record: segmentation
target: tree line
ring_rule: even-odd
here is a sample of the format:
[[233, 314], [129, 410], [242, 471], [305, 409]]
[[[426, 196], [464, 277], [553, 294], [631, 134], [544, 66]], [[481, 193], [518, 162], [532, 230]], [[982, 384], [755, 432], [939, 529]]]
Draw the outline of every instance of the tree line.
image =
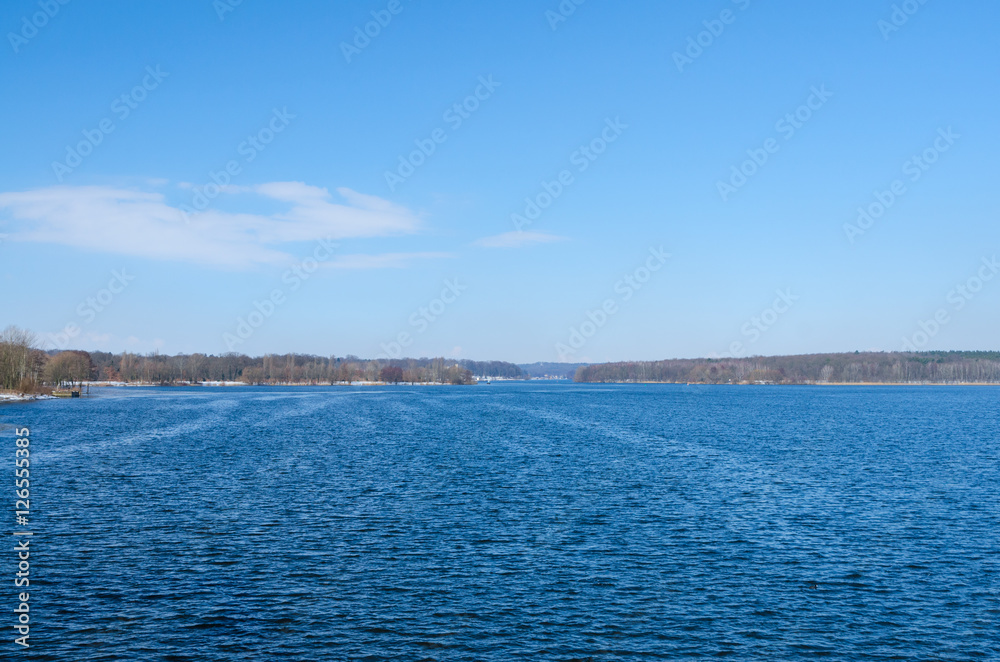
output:
[[369, 360], [350, 355], [342, 357], [290, 353], [283, 355], [268, 354], [261, 357], [250, 357], [244, 354], [228, 353], [219, 356], [196, 353], [169, 356], [156, 353], [141, 356], [127, 352], [120, 354], [91, 352], [95, 375], [100, 380], [151, 383], [165, 383], [219, 381], [240, 381], [251, 384], [276, 384], [280, 383], [331, 384], [361, 381], [375, 382], [446, 383], [463, 384], [472, 383], [475, 377], [492, 378], [521, 375], [517, 365], [501, 362], [456, 361], [440, 358]]
[[471, 384], [478, 378], [524, 378], [524, 373], [514, 364], [497, 361], [486, 362], [437, 358], [369, 360], [350, 355], [343, 357], [301, 354], [269, 355], [254, 358], [237, 352], [219, 355], [193, 354], [164, 355], [155, 352], [143, 355], [127, 352], [118, 353], [77, 351], [45, 352], [37, 348], [35, 334], [16, 327], [9, 327], [0, 334], [0, 389], [31, 393], [62, 384], [95, 381], [159, 384], [214, 382], [242, 382], [250, 384], [332, 384], [365, 381], [370, 382]]
[[9, 326], [0, 333], [0, 390], [10, 390], [31, 393], [36, 391], [48, 358], [44, 352], [35, 348], [36, 336], [29, 331], [13, 326]]
[[645, 362], [622, 362], [590, 365], [579, 368], [575, 376], [576, 382], [641, 382], [725, 384], [901, 383], [1000, 383], [1000, 352], [955, 351], [951, 352], [863, 352], [744, 358], [740, 359], [679, 359]]

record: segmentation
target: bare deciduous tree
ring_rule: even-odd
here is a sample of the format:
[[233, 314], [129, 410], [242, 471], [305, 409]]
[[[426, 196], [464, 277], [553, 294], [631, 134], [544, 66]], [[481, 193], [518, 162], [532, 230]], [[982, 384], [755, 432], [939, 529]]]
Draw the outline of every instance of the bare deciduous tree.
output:
[[20, 389], [23, 382], [33, 381], [37, 376], [33, 352], [36, 336], [31, 332], [15, 326], [7, 326], [0, 334], [0, 389]]

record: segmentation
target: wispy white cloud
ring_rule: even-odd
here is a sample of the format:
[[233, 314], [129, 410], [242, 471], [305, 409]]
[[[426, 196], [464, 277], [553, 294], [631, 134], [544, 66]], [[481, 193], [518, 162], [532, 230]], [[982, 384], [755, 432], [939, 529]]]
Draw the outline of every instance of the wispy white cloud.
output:
[[332, 268], [345, 269], [366, 269], [405, 268], [411, 266], [415, 261], [454, 258], [454, 254], [446, 253], [423, 252], [421, 253], [407, 253], [365, 254], [350, 254], [337, 256], [328, 263]]
[[477, 240], [473, 243], [478, 246], [494, 248], [515, 248], [534, 244], [558, 242], [567, 240], [569, 238], [560, 236], [537, 232], [519, 231], [513, 231], [505, 233], [487, 237]]
[[268, 215], [226, 212], [213, 209], [188, 217], [165, 201], [163, 193], [102, 186], [58, 186], [19, 192], [0, 193], [0, 222], [12, 241], [51, 243], [104, 252], [164, 260], [192, 262], [211, 266], [241, 269], [263, 264], [285, 264], [291, 257], [281, 245], [320, 239], [369, 238], [413, 234], [421, 228], [420, 218], [408, 209], [373, 196], [364, 195], [345, 188], [336, 189], [343, 202], [336, 202], [326, 189], [295, 182], [276, 182], [227, 192], [242, 192], [287, 204], [287, 209]]
[[[407, 209], [376, 197], [359, 193], [347, 188], [338, 188], [337, 193], [346, 201], [347, 205], [330, 202], [331, 195], [326, 189], [307, 185], [299, 182], [280, 182], [259, 185], [254, 188], [258, 194], [291, 204], [291, 209], [274, 217], [285, 222], [274, 226], [287, 233], [308, 232], [310, 237], [299, 237], [303, 240], [320, 236], [337, 238], [391, 236], [414, 232], [419, 226], [419, 219]], [[323, 231], [326, 235], [318, 235], [315, 231]]]

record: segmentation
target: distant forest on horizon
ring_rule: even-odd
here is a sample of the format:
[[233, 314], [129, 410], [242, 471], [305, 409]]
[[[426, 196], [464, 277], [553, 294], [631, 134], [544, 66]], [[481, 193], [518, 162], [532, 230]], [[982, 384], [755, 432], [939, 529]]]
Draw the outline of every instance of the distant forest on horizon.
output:
[[756, 384], [891, 383], [1000, 383], [1000, 352], [986, 351], [951, 351], [947, 352], [860, 352], [738, 358], [700, 359], [680, 359], [607, 363], [579, 367], [574, 381], [585, 383], [618, 383], [641, 382], [714, 384]]
[[441, 358], [362, 359], [352, 355], [341, 357], [327, 357], [305, 354], [266, 355], [257, 357], [229, 353], [220, 356], [197, 354], [168, 356], [156, 354], [141, 356], [127, 353], [90, 352], [94, 370], [100, 379], [111, 381], [140, 381], [158, 383], [212, 381], [241, 381], [252, 384], [281, 383], [345, 383], [360, 381], [470, 383], [475, 377], [524, 379], [524, 374], [518, 366], [506, 362], [461, 360]]
[[1000, 383], [1000, 351], [869, 352], [837, 353], [738, 358], [714, 358], [616, 362], [599, 364], [541, 363], [518, 365], [511, 362], [437, 358], [362, 359], [352, 355], [341, 357], [291, 353], [256, 357], [235, 353], [208, 355], [199, 353], [174, 355], [95, 352], [75, 350], [47, 351], [37, 348], [35, 334], [11, 325], [0, 332], [0, 390], [30, 393], [67, 382], [99, 381], [159, 384], [210, 382], [243, 382], [249, 384], [329, 384], [359, 382], [472, 384], [478, 379], [527, 379], [564, 374], [575, 369], [574, 381], [588, 383], [801, 384], [848, 383]]
[[120, 353], [74, 350], [43, 350], [36, 347], [37, 335], [12, 325], [0, 331], [0, 390], [28, 393], [42, 392], [67, 382], [74, 383], [97, 381], [160, 384], [211, 382], [243, 382], [249, 384], [328, 384], [356, 382], [473, 384], [479, 378], [526, 379], [527, 375], [515, 364], [499, 361], [456, 360], [443, 358], [361, 359], [355, 356], [329, 357], [294, 353], [256, 357], [235, 353], [227, 353], [220, 356], [197, 353], [176, 355]]

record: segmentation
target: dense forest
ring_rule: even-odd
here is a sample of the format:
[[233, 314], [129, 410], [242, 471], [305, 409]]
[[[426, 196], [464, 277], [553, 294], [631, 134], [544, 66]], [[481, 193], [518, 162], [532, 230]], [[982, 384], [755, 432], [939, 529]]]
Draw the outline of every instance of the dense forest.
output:
[[1000, 383], [1000, 352], [898, 352], [884, 353], [866, 352], [745, 358], [741, 359], [680, 359], [649, 362], [626, 362], [590, 365], [578, 369], [574, 380], [578, 382], [645, 382], [723, 384], [897, 383]]
[[328, 384], [358, 382], [471, 384], [478, 378], [525, 378], [524, 372], [514, 364], [497, 361], [485, 362], [436, 358], [377, 360], [365, 360], [354, 356], [334, 357], [294, 354], [253, 357], [235, 353], [221, 355], [189, 354], [174, 355], [68, 351], [47, 353], [35, 348], [35, 337], [31, 332], [9, 326], [0, 335], [0, 389], [30, 393], [42, 390], [44, 385], [55, 386], [66, 382], [103, 381], [155, 384], [168, 384], [210, 382], [242, 382], [250, 384]]

